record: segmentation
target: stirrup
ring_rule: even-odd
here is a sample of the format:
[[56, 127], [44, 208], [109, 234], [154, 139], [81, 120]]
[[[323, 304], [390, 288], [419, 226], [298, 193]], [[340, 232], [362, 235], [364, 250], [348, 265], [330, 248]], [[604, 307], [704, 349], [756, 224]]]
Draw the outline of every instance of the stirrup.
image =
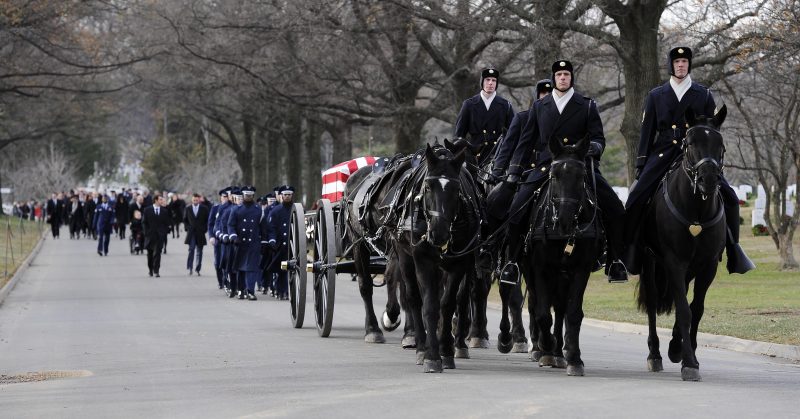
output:
[[499, 279], [500, 283], [511, 285], [518, 285], [520, 278], [520, 272], [518, 264], [515, 262], [509, 261], [503, 268]]

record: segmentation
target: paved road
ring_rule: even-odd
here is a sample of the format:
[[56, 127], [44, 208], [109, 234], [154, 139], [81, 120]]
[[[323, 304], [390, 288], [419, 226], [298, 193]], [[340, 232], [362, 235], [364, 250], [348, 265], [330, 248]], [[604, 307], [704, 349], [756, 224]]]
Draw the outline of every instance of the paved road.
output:
[[[523, 354], [503, 355], [493, 349], [472, 351], [471, 360], [457, 360], [458, 369], [439, 374], [422, 374], [413, 352], [400, 349], [401, 331], [387, 333], [387, 345], [370, 345], [363, 342], [363, 309], [355, 285], [342, 276], [338, 290], [332, 337], [321, 340], [311, 324], [300, 330], [290, 328], [287, 303], [265, 298], [252, 302], [225, 299], [216, 288], [208, 262], [201, 278], [185, 276], [185, 245], [173, 239], [159, 279], [147, 277], [145, 257], [128, 255], [126, 242], [113, 240], [108, 258], [95, 255], [93, 241], [47, 240], [33, 265], [0, 309], [0, 374], [58, 371], [74, 372], [79, 377], [0, 385], [0, 417], [18, 418], [65, 417], [212, 417], [437, 417], [761, 417], [766, 418], [797, 417], [796, 401], [800, 395], [800, 366], [773, 358], [705, 348], [698, 350], [704, 381], [699, 383], [681, 382], [678, 364], [665, 364], [666, 372], [654, 374], [645, 371], [645, 337], [584, 326], [582, 340], [586, 377], [567, 377], [563, 371], [539, 368]], [[493, 341], [499, 313], [490, 311]], [[385, 294], [379, 289], [376, 308], [385, 303]]]

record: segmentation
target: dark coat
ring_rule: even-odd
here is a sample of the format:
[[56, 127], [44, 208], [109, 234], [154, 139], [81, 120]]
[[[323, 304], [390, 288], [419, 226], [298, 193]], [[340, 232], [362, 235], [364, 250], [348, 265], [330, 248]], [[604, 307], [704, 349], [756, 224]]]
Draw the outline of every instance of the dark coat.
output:
[[268, 229], [267, 234], [268, 242], [273, 242], [277, 244], [277, 248], [273, 253], [271, 262], [267, 265], [267, 272], [280, 272], [280, 265], [281, 261], [286, 260], [288, 256], [288, 235], [292, 205], [277, 205], [270, 210], [268, 220]]
[[157, 217], [153, 206], [149, 206], [144, 210], [142, 223], [145, 237], [145, 247], [149, 248], [151, 243], [164, 243], [167, 237], [171, 221], [168, 209], [163, 207], [159, 208], [159, 214]]
[[516, 113], [508, 129], [507, 133], [502, 140], [496, 152], [492, 169], [492, 173], [497, 176], [501, 176], [507, 170], [513, 153], [518, 143], [522, 130], [528, 119], [530, 109]]
[[70, 225], [79, 227], [82, 226], [85, 221], [84, 206], [83, 202], [77, 201], [75, 203], [77, 207], [73, 210], [73, 204], [71, 201], [67, 203], [67, 212], [69, 219]]
[[526, 170], [531, 169], [525, 179], [527, 181], [537, 181], [547, 175], [552, 156], [548, 147], [548, 143], [551, 138], [555, 138], [563, 144], [573, 145], [583, 138], [588, 133], [589, 141], [599, 144], [603, 150], [605, 146], [602, 122], [595, 102], [576, 91], [560, 115], [552, 95], [548, 95], [541, 99], [535, 101], [511, 160], [508, 170], [509, 174], [520, 175]]
[[187, 232], [184, 243], [189, 245], [191, 237], [194, 237], [195, 244], [201, 246], [205, 246], [207, 243], [205, 235], [208, 227], [209, 209], [203, 205], [198, 205], [198, 209], [197, 216], [194, 215], [193, 206], [189, 205], [185, 209], [183, 220], [185, 224], [185, 228]]
[[476, 145], [480, 144], [491, 147], [496, 140], [507, 131], [514, 116], [514, 111], [510, 102], [498, 94], [494, 97], [488, 111], [479, 93], [463, 102], [455, 125], [454, 136], [468, 139], [471, 144]]
[[261, 265], [262, 245], [267, 245], [267, 220], [263, 218], [260, 206], [254, 203], [245, 203], [240, 206], [236, 206], [229, 214], [227, 228], [229, 238], [236, 248], [235, 259], [232, 266], [233, 270], [244, 271], [262, 271]]
[[112, 203], [100, 203], [96, 208], [94, 212], [92, 228], [99, 234], [111, 232], [114, 221], [114, 211]]
[[61, 200], [51, 198], [47, 202], [46, 207], [46, 211], [47, 223], [52, 224], [60, 225], [62, 223], [63, 203]]
[[138, 210], [142, 216], [146, 207], [144, 204], [140, 205], [134, 202], [130, 204], [129, 203], [128, 214], [128, 220], [132, 222], [134, 218], [134, 212]]
[[173, 225], [177, 225], [183, 222], [184, 217], [185, 213], [186, 204], [184, 200], [180, 199], [175, 199], [170, 202], [167, 206], [168, 206], [172, 220]]
[[129, 211], [129, 205], [127, 201], [124, 196], [118, 195], [115, 205], [115, 213], [116, 219], [118, 224], [123, 225], [128, 224], [131, 218]]
[[653, 194], [659, 182], [666, 173], [673, 162], [682, 156], [681, 145], [686, 132], [685, 110], [690, 108], [698, 115], [713, 116], [716, 105], [713, 96], [708, 88], [693, 82], [679, 103], [669, 81], [650, 91], [646, 99], [639, 144], [636, 166], [641, 172], [635, 187], [631, 190], [625, 207], [630, 207], [646, 200]]
[[[219, 209], [222, 204], [217, 204], [210, 208], [208, 217], [207, 222], [207, 232], [208, 238], [215, 237], [214, 227], [216, 222]], [[215, 245], [219, 243], [217, 242]]]

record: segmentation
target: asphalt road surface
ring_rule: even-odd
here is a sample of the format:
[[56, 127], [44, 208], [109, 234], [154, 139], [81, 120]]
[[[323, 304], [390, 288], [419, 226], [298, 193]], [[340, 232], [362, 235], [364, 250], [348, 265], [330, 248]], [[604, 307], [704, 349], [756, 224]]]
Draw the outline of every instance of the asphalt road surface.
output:
[[[291, 328], [288, 303], [263, 296], [257, 301], [229, 300], [216, 287], [208, 247], [202, 277], [188, 277], [185, 268], [186, 247], [181, 239], [171, 239], [162, 262], [161, 278], [148, 278], [145, 257], [128, 255], [127, 242], [113, 239], [109, 257], [98, 257], [93, 240], [47, 239], [37, 258], [0, 309], [0, 401], [0, 418], [184, 417], [321, 417], [366, 418], [663, 417], [779, 418], [797, 417], [800, 394], [800, 365], [780, 359], [709, 348], [698, 349], [703, 382], [681, 382], [679, 365], [665, 361], [665, 372], [646, 372], [646, 337], [584, 326], [581, 338], [586, 377], [568, 377], [563, 370], [537, 367], [525, 354], [501, 354], [495, 349], [473, 349], [469, 360], [457, 360], [457, 369], [438, 374], [423, 374], [415, 362], [415, 353], [400, 347], [402, 328], [386, 334], [387, 344], [366, 344], [363, 340], [364, 311], [356, 285], [346, 275], [339, 275], [333, 330], [329, 338], [319, 338], [310, 317], [314, 307], [308, 304], [305, 328]], [[496, 341], [499, 313], [490, 309], [489, 322], [493, 345]], [[376, 312], [382, 313], [386, 290], [376, 290]]]

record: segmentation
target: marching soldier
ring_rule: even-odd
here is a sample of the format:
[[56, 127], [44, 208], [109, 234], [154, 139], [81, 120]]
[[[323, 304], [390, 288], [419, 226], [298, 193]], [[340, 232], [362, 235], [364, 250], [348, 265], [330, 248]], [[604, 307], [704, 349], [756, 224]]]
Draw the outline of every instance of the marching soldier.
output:
[[239, 299], [257, 300], [254, 290], [256, 284], [262, 275], [261, 262], [262, 255], [267, 247], [267, 219], [263, 217], [260, 206], [256, 205], [254, 201], [255, 188], [251, 186], [246, 186], [242, 188], [243, 201], [242, 205], [234, 208], [228, 218], [228, 240], [237, 248], [231, 270], [237, 272], [239, 279]]
[[104, 194], [101, 199], [101, 203], [96, 207], [93, 219], [93, 229], [96, 233], [98, 238], [97, 252], [99, 256], [108, 255], [108, 250], [111, 233], [114, 221], [114, 210], [113, 206], [109, 201], [109, 197]]
[[605, 147], [605, 141], [601, 119], [596, 104], [591, 98], [585, 97], [574, 90], [574, 74], [572, 62], [561, 60], [552, 65], [554, 88], [553, 93], [535, 102], [511, 160], [506, 181], [514, 185], [518, 184], [524, 171], [528, 170], [524, 184], [520, 186], [511, 206], [511, 215], [508, 238], [510, 251], [509, 260], [501, 275], [503, 282], [518, 282], [519, 272], [516, 261], [524, 241], [523, 237], [526, 230], [519, 225], [526, 221], [529, 208], [520, 210], [548, 176], [552, 156], [548, 150], [548, 142], [551, 137], [562, 138], [569, 143], [574, 143], [588, 135], [590, 142], [588, 157], [595, 159], [596, 194], [606, 232], [608, 261], [606, 271], [609, 282], [627, 282], [626, 266], [619, 260], [623, 256], [624, 208], [620, 200], [599, 171], [599, 161]]
[[294, 188], [290, 186], [284, 186], [281, 192], [281, 203], [273, 208], [270, 212], [268, 221], [269, 225], [268, 234], [268, 243], [274, 253], [270, 264], [267, 268], [268, 272], [277, 274], [276, 285], [275, 284], [277, 296], [282, 300], [288, 299], [288, 279], [286, 271], [280, 270], [280, 263], [288, 258], [288, 233], [293, 201]]
[[241, 203], [242, 197], [242, 193], [240, 187], [232, 187], [230, 193], [231, 200], [229, 202], [227, 207], [221, 210], [218, 226], [219, 232], [218, 239], [222, 241], [223, 245], [222, 250], [223, 258], [222, 262], [224, 274], [226, 276], [229, 293], [229, 298], [236, 297], [243, 288], [237, 271], [232, 269], [235, 256], [235, 249], [230, 240], [230, 232], [228, 226], [228, 222], [231, 212]]
[[481, 91], [476, 95], [464, 101], [456, 121], [454, 133], [455, 138], [466, 138], [477, 152], [480, 164], [491, 157], [490, 152], [495, 146], [498, 140], [508, 129], [514, 116], [514, 112], [510, 102], [496, 93], [497, 84], [500, 76], [499, 71], [493, 68], [487, 68], [481, 71], [480, 84]]
[[[633, 273], [638, 273], [641, 267], [636, 253], [640, 226], [646, 204], [657, 188], [660, 181], [674, 162], [682, 157], [682, 145], [686, 132], [687, 126], [684, 115], [687, 109], [692, 109], [696, 115], [714, 116], [716, 105], [710, 89], [693, 81], [690, 76], [692, 59], [692, 50], [687, 47], [676, 47], [671, 50], [667, 56], [670, 81], [650, 91], [647, 97], [643, 114], [638, 156], [636, 160], [637, 181], [631, 190], [626, 203], [627, 218], [626, 233], [630, 245], [627, 257], [629, 270]], [[737, 196], [723, 176], [720, 185], [728, 230], [726, 247], [728, 256], [727, 267], [729, 273], [745, 273], [755, 267], [739, 245], [739, 205]]]
[[220, 203], [213, 206], [209, 212], [207, 232], [209, 239], [209, 243], [214, 247], [214, 266], [218, 282], [218, 286], [220, 290], [224, 289], [225, 283], [222, 265], [222, 244], [216, 235], [217, 231], [215, 228], [221, 209], [225, 207], [228, 203], [228, 194], [231, 188], [226, 188], [219, 191]]

